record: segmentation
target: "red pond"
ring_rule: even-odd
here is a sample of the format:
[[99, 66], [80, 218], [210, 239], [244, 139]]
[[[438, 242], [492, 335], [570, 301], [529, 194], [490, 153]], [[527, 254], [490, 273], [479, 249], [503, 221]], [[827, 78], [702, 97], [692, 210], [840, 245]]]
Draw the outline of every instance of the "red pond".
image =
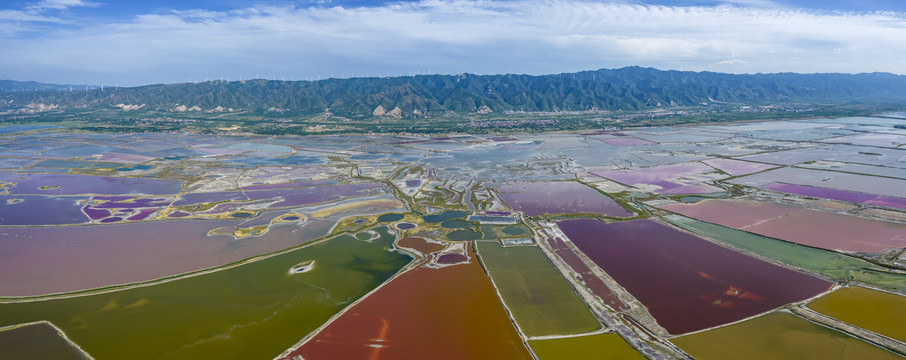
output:
[[641, 220], [606, 224], [593, 219], [559, 221], [558, 226], [578, 248], [649, 309], [652, 316], [671, 334], [681, 334], [704, 329], [740, 320], [797, 301], [809, 298], [827, 290], [832, 284], [814, 277], [787, 269], [741, 254], [686, 233], [650, 220]]
[[[436, 359], [532, 359], [501, 305], [490, 282], [476, 260], [470, 263], [435, 269], [420, 267], [401, 275], [336, 319], [304, 345], [281, 358], [287, 360], [300, 356], [306, 359]], [[475, 257], [474, 253], [469, 249], [469, 257]]]

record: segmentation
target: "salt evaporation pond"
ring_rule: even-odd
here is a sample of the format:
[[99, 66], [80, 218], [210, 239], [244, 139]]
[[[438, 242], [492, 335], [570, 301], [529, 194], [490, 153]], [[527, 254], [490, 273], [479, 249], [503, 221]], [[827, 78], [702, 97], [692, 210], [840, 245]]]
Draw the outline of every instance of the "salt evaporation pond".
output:
[[714, 193], [723, 191], [722, 189], [706, 183], [725, 176], [718, 173], [712, 168], [702, 163], [686, 163], [682, 164], [663, 165], [626, 171], [622, 170], [604, 170], [591, 172], [592, 174], [627, 185], [642, 188], [660, 194]]
[[73, 291], [154, 279], [225, 264], [261, 254], [287, 248], [326, 235], [335, 222], [315, 219], [301, 227], [292, 223], [273, 225], [266, 234], [237, 242], [232, 236], [222, 235], [208, 236], [210, 230], [222, 227], [233, 227], [241, 224], [243, 220], [217, 221], [193, 220], [168, 220], [165, 227], [155, 222], [69, 227], [0, 228], [0, 248], [5, 249], [0, 255], [0, 296], [28, 296]]
[[906, 186], [906, 180], [891, 178], [844, 173], [840, 172], [786, 167], [732, 179], [727, 182], [742, 185], [756, 187], [774, 183], [781, 183], [829, 188], [894, 197], [904, 196], [903, 190]]
[[853, 325], [881, 334], [902, 342], [906, 342], [906, 297], [900, 295], [854, 286], [849, 286], [824, 296], [810, 303], [808, 307], [816, 311]]
[[284, 199], [272, 205], [269, 208], [287, 207], [305, 205], [329, 201], [338, 200], [345, 197], [371, 195], [381, 193], [383, 185], [378, 183], [355, 183], [353, 184], [348, 184], [308, 187], [287, 189], [274, 189], [268, 190], [246, 191], [245, 194], [252, 200], [257, 200], [281, 198]]
[[382, 360], [403, 359], [532, 359], [499, 301], [490, 282], [476, 260], [469, 263], [435, 269], [420, 267], [401, 275], [333, 321], [313, 338], [299, 348], [282, 355], [279, 359], [292, 360], [296, 355], [308, 359], [378, 359]]
[[751, 360], [771, 359], [784, 360], [849, 360], [872, 359], [902, 359], [902, 357], [877, 346], [860, 340], [847, 334], [813, 323], [786, 312], [777, 312], [721, 328], [672, 339], [673, 343], [697, 359], [704, 360], [723, 360], [728, 359]]
[[501, 297], [524, 335], [533, 336], [578, 334], [592, 332], [601, 328], [601, 324], [597, 321], [569, 283], [537, 246], [515, 246], [503, 247], [497, 242], [476, 242], [476, 248], [480, 255], [482, 263], [494, 282]]
[[420, 252], [425, 255], [442, 250], [444, 249], [444, 245], [439, 243], [429, 242], [423, 238], [415, 237], [409, 237], [401, 239], [397, 242], [397, 246], [402, 247], [413, 249]]
[[775, 165], [751, 162], [731, 159], [719, 158], [704, 160], [703, 163], [727, 173], [732, 176], [746, 175], [777, 167]]
[[596, 219], [579, 219], [558, 222], [558, 226], [577, 247], [635, 297], [646, 306], [653, 317], [671, 334], [681, 334], [700, 330], [740, 320], [797, 301], [809, 298], [828, 289], [832, 283], [747, 256], [651, 220], [639, 220], [606, 224]]
[[627, 344], [617, 333], [606, 333], [575, 337], [559, 338], [539, 340], [530, 340], [529, 345], [540, 360], [559, 360], [563, 359], [576, 360], [592, 360], [609, 359], [632, 360], [642, 360], [647, 359]]
[[580, 183], [571, 181], [551, 181], [547, 182], [521, 182], [508, 185], [498, 189], [499, 196], [509, 205], [516, 210], [521, 211], [529, 216], [538, 216], [546, 214], [595, 213], [613, 217], [630, 217], [634, 215], [621, 207], [608, 197], [593, 189]]
[[659, 208], [700, 220], [740, 229], [757, 234], [815, 247], [865, 253], [875, 253], [889, 249], [906, 247], [906, 225], [902, 224], [827, 212], [805, 209], [783, 204], [736, 200], [715, 199], [702, 201], [692, 204], [673, 204], [660, 206]]
[[[388, 250], [394, 239], [385, 226], [373, 230], [380, 235], [374, 241], [361, 241], [347, 235], [233, 268], [159, 284], [100, 294], [21, 303], [0, 303], [0, 327], [45, 319], [57, 325], [76, 343], [96, 359], [164, 360], [231, 359], [269, 359], [278, 355], [299, 339], [323, 324], [332, 316], [387, 280], [412, 260], [410, 256]], [[287, 275], [287, 269], [309, 259], [318, 264], [312, 271]], [[450, 303], [456, 302], [459, 287], [448, 287]], [[499, 316], [506, 323], [506, 314]]]
[[87, 197], [57, 196], [35, 196], [31, 195], [5, 196], [0, 195], [0, 225], [52, 225], [86, 223], [89, 219], [88, 215], [82, 212], [81, 207], [77, 202], [87, 200]]
[[3, 359], [42, 359], [65, 360], [91, 360], [88, 356], [62, 336], [54, 326], [46, 322], [37, 322], [11, 328], [0, 328], [0, 353]]
[[16, 182], [15, 186], [9, 189], [10, 194], [70, 195], [83, 194], [111, 195], [124, 194], [136, 194], [136, 193], [153, 195], [174, 194], [180, 193], [182, 181], [178, 180], [93, 176], [83, 175], [34, 173], [22, 173], [3, 176], [2, 181]]
[[770, 190], [787, 193], [834, 200], [863, 204], [868, 204], [884, 206], [902, 209], [906, 209], [906, 198], [899, 198], [875, 195], [842, 190], [818, 187], [778, 183], [772, 183], [762, 187]]
[[645, 140], [637, 138], [631, 137], [617, 137], [613, 138], [601, 139], [606, 143], [612, 146], [622, 147], [627, 146], [652, 145], [656, 143]]

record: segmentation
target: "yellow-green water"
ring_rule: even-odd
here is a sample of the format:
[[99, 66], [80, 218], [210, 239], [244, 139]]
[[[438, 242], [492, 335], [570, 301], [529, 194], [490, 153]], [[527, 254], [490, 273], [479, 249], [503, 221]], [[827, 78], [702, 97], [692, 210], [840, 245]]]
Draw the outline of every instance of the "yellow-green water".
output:
[[622, 360], [640, 360], [645, 358], [631, 347], [617, 334], [609, 333], [567, 338], [529, 341], [529, 345], [540, 360], [558, 360], [562, 359], [577, 360], [599, 360], [603, 359]]
[[[104, 294], [39, 302], [0, 304], [0, 327], [39, 320], [49, 320], [63, 330], [76, 343], [97, 360], [140, 359], [272, 359], [342, 309], [386, 280], [412, 259], [407, 256], [387, 250], [395, 238], [384, 227], [377, 229], [381, 237], [372, 241], [360, 241], [351, 236], [342, 236], [323, 243], [222, 271], [167, 283]], [[316, 266], [311, 272], [289, 275], [288, 269], [305, 260], [315, 260]]]
[[816, 311], [853, 325], [902, 341], [906, 342], [906, 297], [859, 287], [846, 287], [811, 302], [808, 307]]
[[594, 331], [602, 327], [593, 316], [585, 304], [537, 246], [522, 246], [502, 247], [498, 242], [478, 241], [477, 246], [479, 256], [495, 283], [505, 304], [524, 333], [529, 336], [577, 334]]
[[717, 360], [732, 359], [738, 360], [757, 359], [791, 360], [806, 359], [822, 360], [903, 359], [899, 356], [886, 350], [848, 335], [808, 321], [786, 312], [776, 312], [725, 327], [676, 338], [671, 341], [696, 359], [703, 360], [713, 359]]

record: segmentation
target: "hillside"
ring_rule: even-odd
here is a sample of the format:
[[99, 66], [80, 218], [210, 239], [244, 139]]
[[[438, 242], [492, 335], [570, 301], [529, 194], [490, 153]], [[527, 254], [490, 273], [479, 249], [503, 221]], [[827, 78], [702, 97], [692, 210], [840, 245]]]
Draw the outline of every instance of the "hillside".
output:
[[335, 79], [291, 82], [258, 80], [226, 82], [216, 81], [83, 91], [46, 91], [10, 92], [0, 96], [0, 109], [34, 109], [99, 108], [133, 110], [219, 112], [245, 111], [254, 113], [277, 112], [303, 115], [329, 112], [343, 116], [365, 118], [376, 116], [415, 117], [455, 113], [460, 114], [488, 112], [500, 113], [509, 111], [548, 112], [601, 110], [631, 111], [718, 104], [760, 105], [796, 102], [829, 104], [853, 102], [906, 101], [906, 76], [883, 73], [857, 74], [797, 74], [789, 73], [740, 75], [706, 72], [663, 71], [649, 68], [627, 67], [619, 69], [537, 76], [523, 75], [428, 75], [408, 77]]

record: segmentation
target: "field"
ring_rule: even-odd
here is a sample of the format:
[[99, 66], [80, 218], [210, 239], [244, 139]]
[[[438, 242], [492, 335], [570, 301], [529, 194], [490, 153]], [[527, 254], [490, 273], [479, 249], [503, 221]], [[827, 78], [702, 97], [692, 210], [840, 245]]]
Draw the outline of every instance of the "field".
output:
[[530, 246], [503, 247], [497, 242], [479, 241], [477, 248], [481, 260], [495, 284], [504, 302], [514, 317], [521, 330], [528, 336], [561, 335], [584, 333], [599, 330], [601, 326], [569, 284], [560, 274], [538, 247]]
[[826, 360], [834, 359], [845, 360], [872, 359], [901, 359], [903, 358], [884, 349], [845, 334], [810, 322], [785, 312], [776, 312], [740, 323], [717, 329], [676, 338], [671, 341], [697, 359], [706, 360], [741, 359], [761, 359], [796, 360], [803, 359]]

